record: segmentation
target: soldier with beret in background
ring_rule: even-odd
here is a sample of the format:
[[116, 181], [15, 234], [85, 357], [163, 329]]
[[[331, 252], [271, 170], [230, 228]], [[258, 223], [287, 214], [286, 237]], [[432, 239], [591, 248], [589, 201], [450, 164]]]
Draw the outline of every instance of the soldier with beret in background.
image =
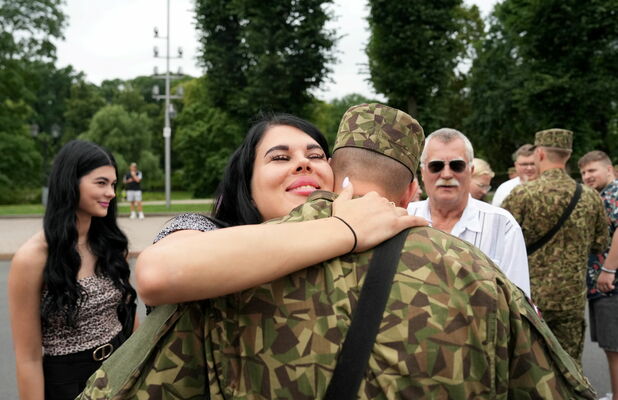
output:
[[540, 173], [539, 179], [515, 187], [501, 205], [510, 212], [520, 224], [525, 238], [528, 254], [532, 299], [538, 306], [545, 320], [564, 348], [572, 357], [581, 363], [585, 329], [586, 275], [588, 254], [605, 250], [608, 243], [607, 219], [601, 199], [593, 189], [575, 182], [566, 172], [566, 164], [572, 152], [573, 132], [563, 129], [548, 129], [535, 133], [534, 161]]
[[[182, 330], [167, 333], [166, 340], [175, 350], [188, 349], [189, 354], [171, 358], [157, 355], [143, 365], [155, 367], [120, 378], [115, 371], [126, 367], [129, 357], [122, 358], [122, 351], [93, 376], [83, 399], [120, 398], [108, 385], [113, 384], [121, 392], [145, 398], [154, 393], [173, 393], [176, 398], [204, 397], [207, 392], [212, 399], [234, 398], [253, 399], [302, 399], [487, 398], [595, 399], [594, 391], [573, 360], [563, 349], [520, 290], [510, 282], [488, 257], [469, 243], [430, 227], [417, 227], [403, 233], [403, 249], [395, 249], [393, 275], [387, 278], [388, 289], [384, 307], [377, 309], [378, 333], [366, 343], [370, 351], [367, 361], [360, 363], [360, 383], [343, 386], [343, 396], [333, 395], [329, 387], [335, 368], [346, 360], [340, 353], [353, 343], [348, 342], [368, 275], [373, 271], [379, 276], [385, 274], [385, 262], [369, 266], [379, 250], [374, 249], [340, 256], [239, 293], [209, 300], [203, 331], [198, 336]], [[332, 161], [336, 192], [350, 180], [356, 195], [375, 190], [396, 205], [406, 205], [416, 189], [414, 179], [424, 138], [423, 130], [416, 120], [404, 112], [379, 104], [362, 104], [348, 109], [341, 120]], [[335, 193], [315, 190], [306, 202], [284, 217], [267, 223], [299, 222], [332, 217]], [[183, 387], [177, 383], [195, 371], [204, 371], [190, 355], [191, 351], [204, 355], [208, 361], [204, 386]], [[183, 248], [193, 254], [200, 254], [204, 249], [197, 244], [194, 249]], [[148, 337], [162, 337], [155, 327]], [[147, 331], [151, 325], [148, 318], [141, 329]], [[179, 250], [172, 247], [165, 250], [168, 254]], [[368, 329], [362, 324], [356, 331]]]

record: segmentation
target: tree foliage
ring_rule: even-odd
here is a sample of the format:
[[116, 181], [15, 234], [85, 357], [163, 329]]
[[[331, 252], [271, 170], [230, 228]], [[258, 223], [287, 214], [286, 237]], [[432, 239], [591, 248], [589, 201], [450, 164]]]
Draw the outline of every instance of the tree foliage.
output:
[[256, 0], [234, 0], [223, 2], [216, 0], [196, 0], [196, 18], [201, 44], [201, 61], [207, 72], [208, 79], [205, 83], [214, 106], [224, 110], [240, 120], [247, 120], [260, 111], [288, 112], [303, 116], [307, 114], [306, 106], [312, 101], [308, 90], [318, 87], [324, 82], [329, 71], [328, 64], [333, 59], [331, 51], [335, 41], [335, 33], [325, 28], [329, 15], [325, 7], [333, 0], [281, 0], [265, 2]]
[[136, 162], [144, 174], [143, 186], [147, 188], [160, 187], [162, 180], [162, 174], [159, 164], [159, 159], [152, 153], [152, 129], [150, 121], [146, 115], [141, 113], [128, 112], [121, 105], [108, 105], [99, 110], [92, 119], [88, 131], [80, 135], [80, 139], [88, 140], [109, 148], [113, 153], [118, 163], [119, 173], [128, 170], [128, 165], [132, 162]]
[[63, 138], [66, 141], [76, 138], [80, 134], [85, 132], [89, 129], [90, 122], [95, 113], [105, 105], [105, 101], [102, 96], [99, 89], [96, 85], [81, 80], [76, 82], [71, 86], [69, 96], [66, 100], [66, 108], [63, 115], [64, 119]]
[[198, 195], [212, 194], [220, 179], [228, 157], [241, 140], [252, 121], [260, 112], [286, 112], [305, 117], [310, 115], [313, 98], [309, 91], [320, 86], [324, 82], [329, 71], [328, 64], [333, 59], [332, 50], [335, 40], [335, 32], [324, 28], [329, 16], [326, 6], [333, 0], [281, 0], [266, 2], [254, 0], [232, 0], [225, 2], [214, 0], [196, 0], [196, 23], [201, 45], [200, 62], [206, 71], [208, 77], [188, 83], [185, 90], [184, 108], [178, 117], [174, 153], [182, 153], [184, 182]]
[[430, 113], [432, 100], [442, 96], [455, 76], [455, 66], [470, 53], [470, 42], [482, 32], [482, 24], [476, 7], [468, 9], [463, 6], [461, 0], [443, 0], [430, 2], [419, 0], [404, 1], [370, 0], [369, 26], [370, 30], [370, 38], [366, 50], [369, 60], [369, 69], [371, 81], [377, 92], [385, 95], [393, 106], [406, 110], [415, 118], [423, 118]]
[[208, 196], [214, 194], [229, 156], [238, 145], [245, 131], [245, 127], [223, 110], [212, 105], [208, 96], [205, 82], [208, 78], [204, 77], [185, 83], [184, 107], [176, 121], [176, 129], [174, 137], [174, 158], [182, 158], [182, 172], [181, 177], [184, 187], [192, 191], [195, 196]]
[[65, 25], [65, 16], [61, 10], [62, 0], [3, 0], [0, 4], [0, 50], [0, 58], [5, 59], [55, 59], [55, 48], [52, 39], [62, 39], [62, 31]]
[[[595, 148], [607, 151], [615, 149], [615, 139], [610, 128], [611, 122], [616, 115], [618, 84], [618, 0], [600, 0], [585, 2], [570, 0], [547, 0], [542, 2], [529, 0], [506, 0], [496, 7], [491, 30], [472, 69], [471, 95], [474, 107], [468, 125], [477, 131], [482, 145], [497, 150], [496, 155], [501, 150], [513, 151], [517, 145], [532, 141], [534, 132], [551, 127], [561, 127], [574, 130], [574, 161], [586, 152]], [[501, 168], [506, 168], [510, 162], [494, 156], [494, 162]]]
[[62, 33], [65, 23], [65, 17], [60, 8], [61, 0], [15, 0], [11, 1], [3, 0], [0, 4], [0, 155], [0, 202], [21, 201], [25, 199], [15, 194], [22, 188], [36, 187], [41, 181], [41, 168], [42, 158], [35, 139], [30, 135], [29, 125], [38, 117], [36, 104], [38, 100], [36, 88], [31, 79], [34, 73], [33, 66], [39, 66], [55, 59], [55, 47], [52, 40], [62, 38]]

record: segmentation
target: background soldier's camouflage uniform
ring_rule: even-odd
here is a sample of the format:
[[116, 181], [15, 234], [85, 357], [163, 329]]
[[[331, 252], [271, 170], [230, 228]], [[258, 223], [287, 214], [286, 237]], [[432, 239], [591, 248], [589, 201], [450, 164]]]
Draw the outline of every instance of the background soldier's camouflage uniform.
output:
[[[575, 359], [580, 360], [583, 349], [583, 335], [585, 330], [586, 274], [588, 255], [606, 248], [608, 239], [607, 220], [601, 199], [595, 191], [582, 184], [583, 188], [581, 197], [569, 218], [551, 240], [529, 257], [529, 265], [532, 299], [539, 307], [546, 321], [562, 345]], [[543, 172], [536, 180], [517, 186], [503, 202], [501, 206], [510, 212], [521, 226], [527, 246], [534, 243], [554, 226], [566, 208], [575, 191], [576, 182], [562, 168], [554, 168]], [[569, 130], [552, 129], [538, 132], [535, 145], [569, 149], [573, 140]]]

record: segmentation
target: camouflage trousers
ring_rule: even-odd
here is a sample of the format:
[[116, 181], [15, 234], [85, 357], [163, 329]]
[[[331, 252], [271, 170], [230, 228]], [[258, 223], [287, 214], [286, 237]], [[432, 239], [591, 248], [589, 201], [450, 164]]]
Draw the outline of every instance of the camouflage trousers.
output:
[[542, 314], [543, 318], [554, 334], [565, 351], [575, 360], [581, 364], [585, 336], [585, 330], [586, 326], [584, 310], [542, 310]]

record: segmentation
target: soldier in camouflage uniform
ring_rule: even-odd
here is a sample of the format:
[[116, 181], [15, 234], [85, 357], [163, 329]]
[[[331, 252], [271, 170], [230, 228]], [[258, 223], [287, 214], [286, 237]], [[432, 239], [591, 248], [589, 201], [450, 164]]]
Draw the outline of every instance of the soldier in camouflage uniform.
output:
[[[588, 254], [601, 251], [607, 247], [608, 239], [607, 220], [601, 200], [596, 192], [584, 185], [581, 197], [569, 217], [561, 228], [545, 245], [529, 256], [529, 264], [532, 299], [539, 307], [545, 320], [567, 352], [577, 360], [581, 360], [585, 330], [586, 274]], [[514, 189], [502, 204], [519, 222], [528, 246], [540, 239], [555, 225], [571, 200], [575, 191], [576, 183], [566, 172], [565, 167], [572, 150], [572, 132], [564, 129], [549, 129], [536, 133], [534, 158], [540, 173], [539, 179], [520, 185]]]
[[[594, 398], [594, 391], [575, 362], [565, 352], [525, 297], [482, 252], [465, 242], [432, 228], [415, 228], [410, 231], [401, 254], [383, 319], [359, 393], [360, 399], [428, 398], [547, 399]], [[205, 397], [205, 367], [210, 385], [210, 399], [316, 399], [324, 396], [350, 323], [372, 254], [371, 250], [336, 258], [240, 293], [211, 300], [201, 311], [196, 304], [183, 313], [171, 306], [167, 313], [158, 309], [153, 313], [160, 325], [144, 335], [154, 337], [161, 351], [133, 348], [135, 356], [123, 356], [122, 348], [92, 377], [82, 399], [130, 398], [178, 398], [187, 399]], [[341, 158], [354, 159], [358, 149], [382, 160], [379, 169], [372, 164], [368, 173], [374, 180], [390, 164], [410, 186], [424, 136], [420, 125], [406, 113], [381, 105], [372, 104], [353, 107], [346, 112], [340, 126], [333, 163], [341, 166]], [[331, 216], [335, 194], [318, 190], [305, 203], [275, 223], [304, 221]], [[363, 181], [362, 172], [351, 177], [355, 186], [390, 194], [393, 188], [383, 187], [389, 176], [377, 182]], [[413, 192], [404, 187], [394, 202], [406, 204]], [[135, 367], [125, 366], [132, 360]]]

